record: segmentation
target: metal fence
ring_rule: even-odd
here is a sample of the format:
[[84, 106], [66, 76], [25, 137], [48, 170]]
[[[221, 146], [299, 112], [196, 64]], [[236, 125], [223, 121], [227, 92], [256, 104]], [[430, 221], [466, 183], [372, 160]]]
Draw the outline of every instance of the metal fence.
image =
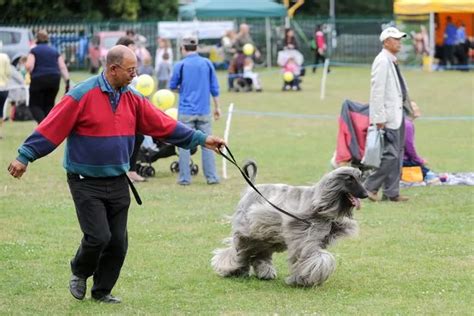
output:
[[[305, 57], [305, 64], [313, 64], [314, 54], [310, 47], [310, 42], [313, 38], [315, 27], [320, 24], [324, 25], [324, 29], [329, 49], [329, 54], [332, 62], [337, 63], [366, 64], [371, 63], [381, 47], [378, 37], [384, 24], [390, 23], [390, 19], [336, 19], [333, 23], [330, 19], [300, 18], [291, 21], [291, 26], [295, 31], [299, 44], [299, 49]], [[35, 33], [40, 29], [46, 29], [50, 35], [51, 43], [63, 54], [68, 65], [71, 69], [88, 68], [88, 48], [90, 40], [95, 33], [102, 31], [120, 31], [131, 30], [146, 37], [148, 49], [153, 56], [156, 49], [156, 39], [158, 35], [158, 21], [147, 21], [145, 22], [109, 22], [91, 23], [87, 22], [79, 23], [47, 23], [23, 25], [3, 25], [29, 28]], [[235, 25], [245, 21], [251, 28], [251, 34], [263, 55], [266, 55], [266, 37], [271, 36], [271, 62], [275, 66], [277, 53], [282, 47], [284, 28], [284, 19], [278, 18], [270, 20], [271, 34], [266, 34], [265, 19], [234, 19]], [[218, 40], [208, 44], [219, 44]]]

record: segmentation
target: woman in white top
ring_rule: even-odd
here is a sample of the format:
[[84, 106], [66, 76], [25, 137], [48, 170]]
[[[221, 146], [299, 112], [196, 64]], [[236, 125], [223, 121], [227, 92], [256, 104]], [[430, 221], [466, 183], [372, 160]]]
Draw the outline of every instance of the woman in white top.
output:
[[4, 53], [0, 53], [0, 140], [2, 137], [2, 131], [1, 131], [3, 120], [3, 111], [5, 102], [8, 96], [8, 82], [10, 78], [11, 74], [10, 60], [8, 56]]

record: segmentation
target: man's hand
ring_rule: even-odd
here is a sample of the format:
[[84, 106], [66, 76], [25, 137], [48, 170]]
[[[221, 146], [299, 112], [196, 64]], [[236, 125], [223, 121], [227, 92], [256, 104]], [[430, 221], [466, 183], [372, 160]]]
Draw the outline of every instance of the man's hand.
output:
[[8, 168], [9, 173], [14, 177], [20, 179], [22, 175], [26, 172], [27, 166], [17, 160], [13, 160], [10, 164]]
[[224, 146], [225, 144], [224, 140], [220, 138], [215, 136], [210, 135], [206, 137], [205, 147], [212, 150], [213, 150], [218, 153], [219, 153], [218, 149]]
[[221, 115], [220, 109], [217, 105], [214, 109], [213, 115], [215, 120], [218, 120], [219, 119]]
[[383, 123], [376, 123], [377, 130], [378, 129], [384, 129], [385, 128], [385, 124]]

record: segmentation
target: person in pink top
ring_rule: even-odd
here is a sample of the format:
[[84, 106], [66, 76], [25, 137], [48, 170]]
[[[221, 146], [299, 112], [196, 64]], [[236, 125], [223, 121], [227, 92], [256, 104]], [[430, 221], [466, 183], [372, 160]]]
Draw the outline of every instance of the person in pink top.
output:
[[[324, 64], [326, 57], [325, 58], [326, 54], [327, 47], [323, 31], [322, 30], [322, 26], [321, 24], [316, 27], [314, 35], [315, 47], [315, 57], [314, 64], [312, 70], [313, 73], [315, 73], [317, 68], [318, 67], [320, 63]], [[328, 67], [328, 72], [330, 72], [329, 68]]]

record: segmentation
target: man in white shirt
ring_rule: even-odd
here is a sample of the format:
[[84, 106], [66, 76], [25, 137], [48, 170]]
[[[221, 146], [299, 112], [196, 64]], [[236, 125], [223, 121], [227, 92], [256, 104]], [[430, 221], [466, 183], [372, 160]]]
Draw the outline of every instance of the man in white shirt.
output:
[[373, 201], [380, 201], [381, 199], [376, 194], [383, 185], [383, 195], [382, 200], [387, 200], [395, 202], [407, 201], [409, 199], [399, 194], [399, 185], [401, 169], [401, 159], [403, 156], [404, 130], [403, 117], [403, 104], [408, 101], [408, 96], [406, 83], [401, 74], [398, 65], [396, 55], [401, 49], [401, 38], [406, 37], [406, 33], [401, 32], [394, 27], [389, 27], [382, 32], [380, 36], [380, 40], [383, 44], [383, 49], [377, 56], [372, 65], [371, 80], [370, 103], [369, 101], [370, 123], [385, 131], [384, 146], [380, 167], [373, 173], [369, 176], [365, 182], [365, 186], [369, 193], [369, 199]]

